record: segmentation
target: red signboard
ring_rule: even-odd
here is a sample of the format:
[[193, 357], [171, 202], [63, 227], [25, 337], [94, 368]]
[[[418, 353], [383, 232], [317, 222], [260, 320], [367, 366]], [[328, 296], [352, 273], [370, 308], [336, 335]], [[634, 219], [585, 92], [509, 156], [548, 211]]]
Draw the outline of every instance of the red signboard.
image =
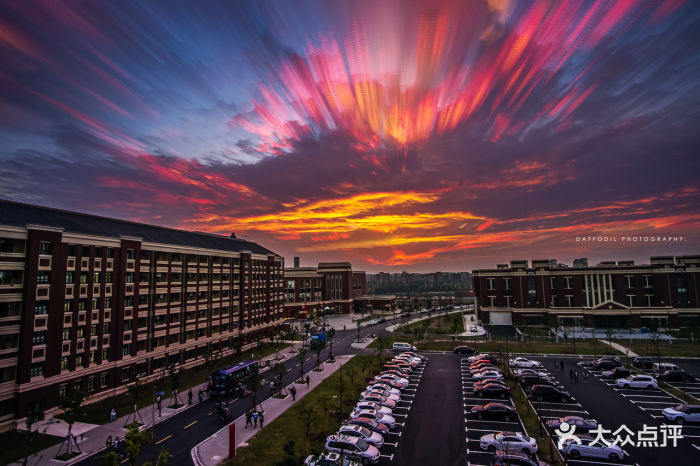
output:
[[231, 458], [235, 457], [236, 442], [235, 427], [235, 422], [234, 422], [229, 425], [229, 452], [228, 457]]

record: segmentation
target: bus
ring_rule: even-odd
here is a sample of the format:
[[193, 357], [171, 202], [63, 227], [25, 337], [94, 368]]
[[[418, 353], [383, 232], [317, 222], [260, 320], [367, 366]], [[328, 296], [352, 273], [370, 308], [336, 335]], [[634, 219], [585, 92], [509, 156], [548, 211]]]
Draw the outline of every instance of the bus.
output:
[[222, 397], [233, 393], [242, 394], [246, 391], [245, 382], [250, 376], [258, 373], [258, 365], [257, 361], [246, 360], [238, 363], [231, 367], [214, 372], [211, 376], [208, 389], [211, 397]]

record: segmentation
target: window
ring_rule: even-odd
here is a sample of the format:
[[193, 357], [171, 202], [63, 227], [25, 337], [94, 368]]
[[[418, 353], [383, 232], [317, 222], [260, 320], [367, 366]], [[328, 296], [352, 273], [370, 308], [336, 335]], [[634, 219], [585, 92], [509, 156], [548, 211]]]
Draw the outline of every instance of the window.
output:
[[124, 344], [122, 350], [122, 354], [123, 356], [127, 356], [131, 354], [131, 344]]
[[687, 279], [685, 270], [681, 269], [677, 269], [675, 276], [676, 280], [677, 301], [677, 305], [682, 308], [689, 307], [689, 303], [687, 285]]
[[104, 300], [104, 306], [106, 309], [110, 309], [111, 307], [111, 297], [105, 297]]
[[76, 329], [76, 338], [80, 339], [85, 337], [85, 329], [84, 327], [80, 327]]
[[128, 249], [126, 255], [126, 259], [134, 259], [135, 257], [135, 253], [134, 249]]
[[37, 274], [37, 283], [40, 284], [48, 284], [50, 281], [50, 272], [46, 271], [39, 271]]
[[109, 322], [105, 322], [103, 325], [103, 334], [109, 334], [111, 329], [111, 323]]
[[504, 296], [505, 301], [505, 305], [506, 307], [510, 307], [512, 306], [511, 302], [512, 300], [512, 296]]
[[69, 245], [68, 246], [68, 256], [76, 256], [76, 253], [77, 249], [75, 244], [71, 244]]
[[510, 290], [511, 288], [511, 284], [512, 278], [510, 277], [505, 277], [503, 278], [504, 284], [504, 290]]
[[627, 303], [628, 307], [633, 307], [634, 305], [634, 295], [627, 295]]
[[95, 257], [100, 258], [103, 256], [103, 247], [95, 247]]
[[65, 398], [67, 393], [67, 385], [65, 384], [61, 384], [59, 387], [59, 398]]
[[[133, 320], [131, 319], [124, 321], [124, 331], [128, 331], [132, 330], [133, 322]], [[155, 316], [158, 317], [166, 317], [164, 316]]]
[[134, 283], [134, 273], [132, 272], [127, 272], [126, 275], [126, 283]]
[[564, 277], [565, 284], [565, 288], [567, 289], [571, 289], [572, 287], [572, 277], [570, 276], [566, 276], [568, 277]]
[[76, 368], [79, 368], [83, 366], [84, 356], [82, 355], [77, 355], [75, 358], [76, 364]]
[[96, 324], [92, 324], [90, 327], [90, 335], [93, 336], [97, 336], [97, 326]]
[[551, 305], [552, 307], [556, 307], [557, 296], [556, 295], [552, 295], [551, 298]]
[[121, 378], [122, 382], [128, 380], [129, 378], [129, 368], [123, 368], [121, 374]]
[[132, 307], [133, 305], [133, 296], [126, 296], [124, 301], [125, 305], [125, 307]]
[[31, 365], [30, 370], [30, 377], [34, 377], [43, 376], [44, 372], [44, 363], [35, 363]]
[[70, 328], [64, 328], [62, 331], [62, 339], [63, 341], [67, 341], [71, 339], [71, 333]]
[[[100, 386], [106, 386], [107, 384], [107, 375], [106, 373], [102, 373], [101, 375], [100, 373]], [[105, 359], [107, 358], [103, 358], [103, 360]]]
[[71, 312], [72, 310], [72, 300], [68, 299], [64, 301], [64, 312]]
[[42, 255], [51, 255], [52, 253], [52, 243], [48, 242], [40, 242], [39, 249], [39, 254]]
[[573, 307], [574, 301], [574, 297], [571, 295], [566, 295], [565, 298], [567, 307]]
[[85, 311], [87, 307], [86, 306], [86, 301], [85, 299], [81, 299], [78, 303], [78, 310], [81, 311]]
[[88, 273], [86, 272], [81, 272], [80, 275], [80, 283], [83, 284], [87, 284], [88, 282]]
[[90, 246], [83, 245], [81, 249], [82, 251], [82, 257], [89, 257], [90, 255]]
[[537, 307], [536, 284], [536, 278], [534, 274], [528, 276], [528, 307]]
[[648, 295], [645, 295], [646, 303], [647, 307], [652, 307], [654, 304], [654, 295]]
[[489, 302], [489, 306], [491, 307], [495, 307], [495, 301], [496, 297], [494, 296], [488, 296]]
[[103, 349], [102, 352], [102, 361], [104, 362], [108, 361], [108, 356], [109, 350], [107, 349]]
[[635, 276], [631, 275], [626, 275], [625, 278], [626, 286], [628, 289], [636, 287], [635, 286]]
[[47, 331], [42, 331], [38, 332], [34, 332], [33, 334], [32, 343], [35, 345], [45, 344], [47, 335]]
[[95, 283], [99, 283], [100, 281], [100, 272], [94, 272], [93, 275], [93, 282]]
[[[95, 380], [94, 376], [88, 378], [87, 386], [87, 390], [89, 391], [93, 391], [95, 387]], [[93, 362], [95, 361], [90, 361]], [[92, 360], [92, 357], [91, 358]]]
[[558, 289], [557, 288], [557, 282], [556, 277], [550, 277], [550, 286], [552, 290]]
[[46, 302], [40, 302], [35, 304], [34, 308], [35, 314], [39, 315], [43, 315], [48, 313], [48, 303]]
[[92, 298], [92, 305], [91, 309], [93, 310], [97, 310], [99, 307], [99, 298]]
[[652, 288], [653, 286], [653, 276], [651, 275], [645, 275], [643, 276], [644, 280], [644, 288]]
[[72, 272], [67, 272], [66, 275], [66, 284], [73, 284], [74, 282], [74, 273]]
[[96, 363], [98, 351], [96, 350], [92, 350], [94, 351], [90, 351], [89, 356], [89, 363]]
[[112, 272], [105, 272], [105, 282], [107, 283], [111, 283], [113, 279], [113, 275]]
[[66, 356], [61, 358], [61, 370], [65, 370], [69, 369], [70, 357]]

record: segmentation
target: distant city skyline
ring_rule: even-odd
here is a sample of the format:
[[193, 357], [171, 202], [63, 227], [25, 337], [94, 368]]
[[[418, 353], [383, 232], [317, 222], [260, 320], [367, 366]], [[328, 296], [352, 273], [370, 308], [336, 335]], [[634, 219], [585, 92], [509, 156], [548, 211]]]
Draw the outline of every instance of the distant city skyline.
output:
[[[551, 259], [571, 264], [574, 258], [647, 262], [650, 256], [696, 254], [700, 249], [700, 131], [700, 59], [700, 4], [683, 0], [607, 2], [475, 0], [227, 2], [41, 2], [5, 1], [0, 6], [0, 198], [172, 227], [241, 237], [262, 244], [285, 257], [287, 267], [295, 255], [308, 264], [343, 260], [366, 272], [468, 271], [518, 259]], [[643, 241], [650, 236], [672, 240]]]

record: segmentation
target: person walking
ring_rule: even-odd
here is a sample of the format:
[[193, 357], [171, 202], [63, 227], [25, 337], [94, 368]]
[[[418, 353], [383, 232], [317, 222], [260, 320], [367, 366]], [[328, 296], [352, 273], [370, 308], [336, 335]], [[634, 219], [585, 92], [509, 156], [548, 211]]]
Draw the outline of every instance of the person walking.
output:
[[307, 374], [305, 379], [307, 387], [308, 390], [310, 383], [310, 376]]
[[190, 405], [192, 404], [193, 394], [192, 390], [190, 389], [188, 393], [188, 404]]
[[245, 415], [246, 421], [245, 428], [247, 428], [250, 424], [252, 427], [252, 414], [251, 410], [248, 410]]
[[258, 424], [258, 421], [259, 415], [257, 411], [254, 411], [252, 415], [253, 419], [253, 427], [256, 428]]
[[199, 404], [200, 403], [202, 403], [204, 398], [204, 396], [202, 390], [200, 389], [198, 393]]
[[579, 383], [579, 374], [578, 370], [575, 370], [575, 382], [578, 383]]
[[110, 422], [114, 422], [116, 419], [116, 411], [113, 407], [110, 411]]
[[109, 435], [106, 440], [106, 446], [109, 450], [112, 447], [113, 443], [113, 439], [111, 435]]
[[295, 387], [293, 385], [290, 389], [290, 392], [292, 396], [293, 401], [294, 403], [295, 399], [297, 391]]
[[271, 395], [274, 395], [275, 388], [275, 384], [274, 380], [271, 380], [269, 386], [270, 384], [270, 391]]
[[571, 382], [573, 382], [574, 378], [573, 369], [570, 368], [569, 373], [569, 377]]
[[259, 424], [261, 430], [263, 428], [264, 418], [263, 412], [260, 412], [259, 415]]
[[585, 368], [583, 371], [584, 382], [587, 382], [588, 376], [588, 372]]
[[118, 450], [119, 446], [119, 438], [117, 437], [114, 438], [113, 446], [114, 450], [117, 454], [118, 456], [119, 452]]

